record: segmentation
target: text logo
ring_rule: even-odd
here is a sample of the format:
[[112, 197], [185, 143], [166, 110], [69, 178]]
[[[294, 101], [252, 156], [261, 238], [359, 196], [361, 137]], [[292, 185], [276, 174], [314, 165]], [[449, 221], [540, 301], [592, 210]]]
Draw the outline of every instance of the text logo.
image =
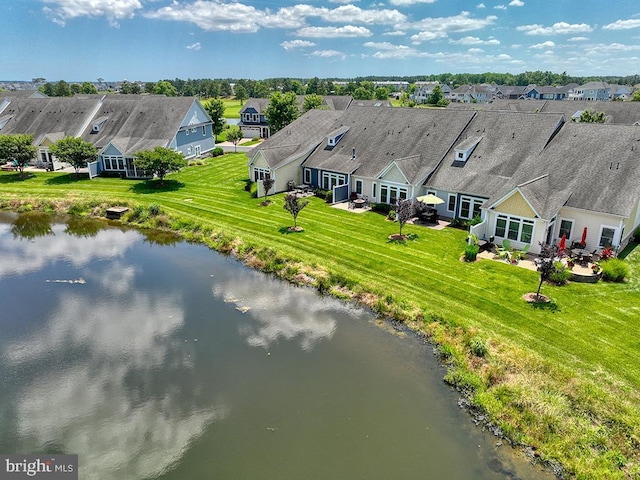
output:
[[78, 480], [78, 455], [14, 455], [0, 454], [0, 480], [36, 479], [47, 480]]

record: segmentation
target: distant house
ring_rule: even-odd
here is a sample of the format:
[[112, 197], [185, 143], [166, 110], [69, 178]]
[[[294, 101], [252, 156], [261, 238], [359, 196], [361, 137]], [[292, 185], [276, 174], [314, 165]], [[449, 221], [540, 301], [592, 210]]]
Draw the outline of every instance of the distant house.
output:
[[488, 93], [486, 88], [478, 85], [463, 85], [451, 91], [451, 100], [455, 102], [466, 103], [485, 103], [488, 98]]
[[48, 150], [50, 145], [67, 136], [80, 137], [96, 146], [99, 150], [98, 159], [90, 164], [90, 177], [106, 172], [127, 177], [140, 177], [145, 174], [136, 170], [133, 161], [135, 154], [141, 150], [161, 146], [181, 152], [187, 158], [193, 158], [212, 150], [215, 146], [211, 119], [196, 98], [153, 95], [87, 95], [74, 97], [28, 98], [14, 98], [0, 105], [0, 134], [23, 133], [33, 135], [39, 153], [33, 164], [44, 168], [56, 169], [61, 166]]
[[424, 104], [428, 102], [429, 98], [433, 92], [434, 87], [439, 85], [442, 90], [444, 98], [449, 99], [451, 94], [452, 90], [450, 86], [446, 84], [442, 84], [436, 81], [434, 82], [416, 82], [416, 88], [410, 96], [410, 98], [419, 104]]
[[610, 86], [605, 82], [589, 82], [583, 85], [575, 87], [572, 92], [569, 93], [568, 100], [604, 101], [611, 99], [610, 98]]
[[[270, 101], [269, 99], [261, 98], [249, 98], [243, 107], [240, 111], [240, 121], [238, 125], [244, 137], [251, 138], [268, 138], [271, 133], [269, 124], [265, 113]], [[324, 96], [321, 109], [342, 111], [349, 107], [353, 99], [351, 96]], [[298, 109], [302, 114], [305, 96], [298, 95], [297, 98]], [[384, 101], [390, 106], [390, 102]]]

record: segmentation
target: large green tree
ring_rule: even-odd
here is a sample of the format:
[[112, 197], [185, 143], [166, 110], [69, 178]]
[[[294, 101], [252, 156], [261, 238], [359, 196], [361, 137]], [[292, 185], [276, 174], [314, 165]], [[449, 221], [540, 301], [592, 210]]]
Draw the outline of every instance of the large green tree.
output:
[[164, 182], [164, 177], [169, 173], [177, 171], [186, 166], [187, 162], [182, 153], [162, 147], [156, 147], [152, 150], [144, 150], [137, 153], [134, 162], [135, 166], [150, 175], [158, 176], [161, 186]]
[[278, 131], [295, 120], [300, 114], [297, 104], [297, 96], [292, 92], [288, 92], [284, 94], [280, 92], [275, 92], [271, 95], [269, 104], [265, 111], [265, 115], [273, 133]]
[[170, 82], [166, 80], [163, 80], [156, 83], [153, 89], [154, 94], [169, 96], [167, 97], [177, 96], [178, 93], [176, 87]]
[[92, 144], [80, 138], [68, 136], [50, 145], [49, 150], [59, 161], [70, 164], [75, 170], [76, 176], [79, 175], [79, 169], [86, 167], [88, 162], [95, 159], [98, 153], [98, 149]]
[[224, 102], [220, 99], [210, 99], [203, 102], [202, 104], [204, 108], [207, 112], [211, 118], [213, 122], [212, 129], [214, 135], [219, 135], [223, 131], [225, 124], [224, 113], [225, 107]]
[[235, 98], [237, 100], [239, 100], [241, 105], [243, 105], [243, 103], [248, 97], [247, 89], [242, 85], [240, 84], [236, 84], [234, 88]]
[[323, 100], [322, 96], [315, 94], [309, 94], [304, 97], [303, 111], [306, 112], [312, 109], [317, 109], [321, 107]]
[[12, 162], [19, 171], [21, 176], [24, 174], [24, 168], [35, 156], [37, 148], [33, 143], [33, 136], [26, 134], [18, 134], [0, 135], [0, 159], [8, 162]]
[[80, 93], [85, 94], [98, 94], [98, 91], [96, 87], [93, 83], [89, 82], [83, 82], [80, 87]]

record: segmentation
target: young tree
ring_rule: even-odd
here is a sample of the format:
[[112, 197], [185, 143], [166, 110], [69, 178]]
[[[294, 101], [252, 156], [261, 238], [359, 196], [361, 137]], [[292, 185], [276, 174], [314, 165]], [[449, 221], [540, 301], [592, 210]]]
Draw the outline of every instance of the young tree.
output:
[[275, 180], [270, 177], [271, 176], [266, 176], [262, 181], [264, 192], [264, 197], [263, 204], [267, 204], [267, 197], [268, 193], [275, 183]]
[[353, 95], [354, 99], [359, 100], [369, 100], [373, 98], [373, 92], [361, 86], [358, 86], [353, 93]]
[[414, 216], [415, 212], [415, 208], [412, 201], [409, 199], [399, 199], [396, 203], [396, 218], [399, 224], [400, 228], [399, 235], [402, 236], [402, 231], [405, 224]]
[[243, 134], [239, 127], [231, 127], [227, 132], [226, 136], [226, 140], [234, 144], [234, 151], [237, 152], [237, 147], [238, 143], [242, 140], [243, 136]]
[[433, 105], [438, 105], [444, 98], [443, 89], [439, 86], [441, 85], [436, 85], [433, 89], [431, 94], [430, 95], [427, 100], [427, 103]]
[[240, 104], [243, 105], [243, 103], [248, 97], [247, 89], [242, 85], [241, 84], [237, 84], [234, 88], [235, 95], [235, 99], [240, 101]]
[[323, 99], [320, 95], [314, 94], [309, 94], [304, 97], [303, 111], [306, 112], [312, 109], [317, 109], [321, 107]]
[[18, 169], [22, 177], [24, 174], [24, 168], [35, 156], [37, 148], [33, 143], [33, 135], [22, 134], [0, 135], [0, 160], [5, 160], [14, 164]]
[[536, 293], [536, 299], [540, 301], [540, 293], [541, 287], [544, 281], [550, 278], [555, 269], [554, 263], [559, 255], [558, 247], [554, 245], [539, 244], [541, 247], [539, 256], [536, 261], [537, 269], [540, 275], [539, 278], [539, 284]]
[[299, 116], [299, 112], [297, 104], [297, 96], [292, 92], [288, 92], [284, 94], [280, 92], [275, 92], [271, 95], [269, 104], [265, 111], [265, 115], [273, 133], [275, 133], [283, 128], [295, 120]]
[[68, 136], [56, 142], [49, 147], [49, 151], [62, 162], [70, 164], [75, 170], [76, 176], [79, 176], [79, 168], [85, 168], [90, 160], [95, 159], [98, 153], [98, 149], [92, 144], [80, 138]]
[[223, 131], [225, 123], [224, 114], [225, 107], [224, 102], [220, 99], [210, 99], [202, 103], [203, 106], [211, 118], [213, 122], [212, 129], [214, 135], [219, 135]]
[[137, 153], [134, 162], [136, 167], [143, 170], [150, 175], [154, 175], [158, 177], [162, 186], [164, 178], [168, 173], [174, 172], [187, 165], [187, 163], [182, 153], [162, 147], [156, 147], [152, 150], [144, 150]]
[[297, 217], [301, 210], [307, 206], [309, 202], [308, 200], [300, 200], [295, 193], [291, 193], [286, 195], [284, 204], [283, 208], [289, 212], [293, 218], [294, 222], [293, 230], [298, 230], [297, 223]]
[[69, 97], [74, 95], [69, 84], [63, 80], [58, 81], [53, 87], [53, 95], [61, 97]]

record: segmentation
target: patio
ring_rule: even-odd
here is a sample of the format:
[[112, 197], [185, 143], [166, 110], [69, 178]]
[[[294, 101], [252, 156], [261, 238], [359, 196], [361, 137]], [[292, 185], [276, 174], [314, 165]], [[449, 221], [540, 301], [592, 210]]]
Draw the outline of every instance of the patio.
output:
[[[600, 277], [600, 274], [594, 274], [592, 268], [593, 263], [581, 264], [576, 263], [571, 269], [572, 274], [571, 281], [586, 283], [594, 283], [598, 281]], [[528, 269], [533, 271], [537, 271], [537, 266], [535, 262], [537, 255], [528, 253], [526, 256], [517, 263], [512, 265], [519, 267]], [[491, 251], [478, 252], [478, 258], [504, 262], [506, 261]], [[562, 259], [561, 261], [566, 264], [566, 259]]]

